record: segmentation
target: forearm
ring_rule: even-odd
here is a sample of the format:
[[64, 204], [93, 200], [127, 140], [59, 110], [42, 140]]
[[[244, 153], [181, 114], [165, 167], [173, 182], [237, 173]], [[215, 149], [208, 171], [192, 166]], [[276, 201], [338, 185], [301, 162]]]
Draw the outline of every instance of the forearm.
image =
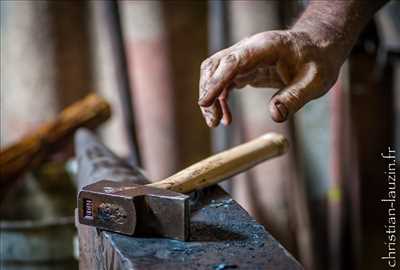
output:
[[388, 0], [367, 1], [363, 0], [333, 0], [329, 1], [319, 0], [313, 0], [309, 5], [292, 29], [298, 31], [308, 32], [313, 40], [322, 47], [330, 47], [338, 53], [340, 60], [344, 61], [351, 49], [354, 45], [360, 33], [367, 23], [378, 9], [385, 4]]

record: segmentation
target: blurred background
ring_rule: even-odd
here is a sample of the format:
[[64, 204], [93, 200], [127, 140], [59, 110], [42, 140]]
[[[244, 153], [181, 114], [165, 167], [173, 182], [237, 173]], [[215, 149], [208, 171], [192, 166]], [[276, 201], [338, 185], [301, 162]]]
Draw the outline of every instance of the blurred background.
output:
[[[114, 152], [143, 167], [150, 179], [159, 180], [209, 155], [271, 131], [284, 133], [292, 144], [288, 154], [263, 164], [224, 183], [223, 187], [261, 224], [308, 269], [383, 269], [381, 257], [386, 255], [384, 227], [388, 210], [379, 202], [388, 193], [385, 179], [386, 163], [380, 156], [390, 148], [400, 150], [400, 61], [399, 2], [393, 1], [377, 14], [366, 28], [342, 69], [340, 78], [329, 94], [308, 104], [291, 120], [281, 125], [271, 121], [266, 106], [274, 90], [244, 88], [233, 93], [230, 102], [233, 108], [233, 125], [210, 130], [206, 127], [197, 104], [200, 63], [211, 54], [257, 32], [290, 27], [306, 5], [308, 1], [277, 1], [9, 1], [1, 1], [1, 149], [16, 142], [44, 122], [54, 118], [65, 107], [94, 91], [112, 104], [112, 117], [97, 130], [102, 139]], [[13, 187], [1, 200], [0, 265], [6, 269], [36, 269], [39, 262], [41, 269], [72, 269], [77, 267], [74, 251], [74, 214], [76, 189], [70, 175], [74, 168], [70, 148], [51, 156], [43, 165], [23, 176], [24, 182]]]

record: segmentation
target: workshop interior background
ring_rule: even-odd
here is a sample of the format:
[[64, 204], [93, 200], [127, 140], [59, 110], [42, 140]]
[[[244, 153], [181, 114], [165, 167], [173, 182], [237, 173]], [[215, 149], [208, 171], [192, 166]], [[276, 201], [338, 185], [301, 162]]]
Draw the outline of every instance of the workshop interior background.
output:
[[[287, 27], [299, 16], [307, 1], [111, 1], [1, 1], [1, 149], [17, 142], [43, 123], [55, 118], [62, 109], [94, 91], [112, 105], [112, 117], [97, 128], [103, 142], [118, 154], [141, 165], [150, 179], [162, 179], [202, 158], [270, 131], [286, 134], [291, 144], [289, 153], [259, 166], [221, 185], [308, 269], [384, 269], [381, 258], [387, 255], [385, 229], [387, 222], [387, 208], [379, 201], [387, 197], [386, 164], [381, 155], [390, 147], [400, 153], [400, 44], [399, 15], [399, 2], [393, 1], [377, 14], [366, 28], [341, 71], [341, 75], [333, 90], [323, 97], [306, 105], [292, 120], [282, 124], [271, 122], [266, 103], [274, 92], [270, 90], [235, 91], [231, 100], [234, 117], [233, 125], [212, 130], [206, 127], [197, 104], [200, 62], [209, 55], [254, 33]], [[75, 166], [70, 143], [62, 150], [45, 157], [46, 162], [7, 184], [1, 183], [1, 211], [0, 266], [6, 267], [7, 260], [16, 262], [10, 269], [33, 269], [37, 259], [48, 262], [50, 270], [56, 265], [71, 269], [77, 268], [74, 216], [76, 193], [73, 178]], [[49, 240], [40, 242], [52, 247], [43, 253], [35, 243], [41, 237]]]

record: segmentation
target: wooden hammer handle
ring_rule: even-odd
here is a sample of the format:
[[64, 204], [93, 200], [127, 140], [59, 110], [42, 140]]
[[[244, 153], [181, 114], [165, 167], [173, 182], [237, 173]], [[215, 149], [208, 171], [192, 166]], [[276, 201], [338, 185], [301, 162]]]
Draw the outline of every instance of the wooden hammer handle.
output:
[[273, 133], [268, 133], [251, 141], [217, 154], [192, 165], [185, 169], [161, 181], [150, 184], [148, 186], [172, 190], [177, 192], [186, 193], [201, 189], [208, 186], [218, 183], [227, 178], [244, 171], [256, 165], [261, 162], [284, 153], [288, 147], [288, 143], [285, 137], [279, 134]]

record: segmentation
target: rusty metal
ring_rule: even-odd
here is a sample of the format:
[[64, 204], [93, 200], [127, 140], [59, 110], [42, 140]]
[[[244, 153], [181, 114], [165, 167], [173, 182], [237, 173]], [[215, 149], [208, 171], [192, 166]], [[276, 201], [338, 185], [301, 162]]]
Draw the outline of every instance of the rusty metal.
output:
[[157, 235], [182, 240], [187, 240], [189, 236], [190, 213], [188, 200], [189, 196], [171, 191], [143, 186], [149, 182], [145, 180], [140, 172], [132, 169], [124, 162], [98, 142], [90, 132], [85, 130], [78, 130], [76, 137], [76, 152], [78, 159], [78, 179], [81, 190], [78, 197], [78, 207], [79, 223], [87, 225], [95, 226], [101, 229], [108, 230], [130, 235], [134, 234], [141, 235]]

